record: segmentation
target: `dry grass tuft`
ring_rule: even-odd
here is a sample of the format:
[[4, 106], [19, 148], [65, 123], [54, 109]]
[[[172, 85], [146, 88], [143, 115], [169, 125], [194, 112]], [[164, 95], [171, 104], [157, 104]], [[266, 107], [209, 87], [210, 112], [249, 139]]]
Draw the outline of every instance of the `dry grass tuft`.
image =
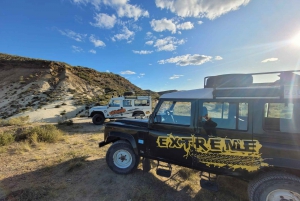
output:
[[23, 116], [19, 117], [11, 118], [8, 120], [4, 120], [5, 127], [6, 126], [20, 126], [28, 124], [29, 120], [29, 116]]
[[7, 197], [10, 198], [6, 200], [15, 200], [30, 201], [34, 201], [45, 200], [46, 197], [50, 195], [53, 189], [52, 188], [48, 186], [43, 186], [45, 187], [35, 187], [23, 189], [11, 192]]
[[25, 131], [26, 133], [27, 139], [29, 139], [31, 143], [43, 142], [54, 143], [61, 140], [64, 134], [61, 130], [57, 129], [57, 127], [53, 125], [49, 124], [50, 125], [43, 125], [34, 127], [29, 129]]
[[11, 131], [3, 131], [5, 132], [1, 132], [0, 135], [0, 146], [3, 146], [11, 144], [15, 141], [15, 137]]
[[87, 157], [86, 156], [82, 156], [84, 157], [75, 158], [71, 160], [69, 165], [67, 169], [67, 172], [73, 172], [73, 171], [84, 167], [86, 161], [85, 161]]

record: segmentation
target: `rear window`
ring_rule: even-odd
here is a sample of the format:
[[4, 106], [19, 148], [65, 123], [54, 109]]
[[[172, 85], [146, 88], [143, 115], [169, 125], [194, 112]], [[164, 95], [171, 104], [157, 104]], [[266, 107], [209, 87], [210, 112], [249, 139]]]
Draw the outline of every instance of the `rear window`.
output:
[[264, 119], [263, 126], [264, 130], [271, 131], [285, 132], [292, 133], [299, 133], [300, 131], [300, 124], [299, 126], [300, 118], [300, 104], [298, 103], [265, 103], [264, 108]]

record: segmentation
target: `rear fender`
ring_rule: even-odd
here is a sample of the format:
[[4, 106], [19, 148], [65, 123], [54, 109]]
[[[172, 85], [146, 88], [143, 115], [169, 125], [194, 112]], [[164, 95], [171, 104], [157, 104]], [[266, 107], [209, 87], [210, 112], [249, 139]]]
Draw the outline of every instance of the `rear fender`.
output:
[[110, 132], [106, 140], [106, 142], [113, 142], [119, 139], [120, 140], [124, 140], [128, 141], [131, 145], [136, 155], [138, 155], [138, 151], [136, 142], [133, 136], [132, 135], [120, 132], [116, 132], [112, 131], [113, 132]]

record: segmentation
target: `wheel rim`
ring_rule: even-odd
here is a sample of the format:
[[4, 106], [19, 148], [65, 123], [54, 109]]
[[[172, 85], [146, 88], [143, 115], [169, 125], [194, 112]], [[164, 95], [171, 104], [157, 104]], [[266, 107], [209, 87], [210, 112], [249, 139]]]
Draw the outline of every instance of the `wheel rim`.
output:
[[119, 150], [114, 153], [113, 157], [113, 161], [115, 165], [119, 168], [125, 168], [129, 167], [132, 163], [132, 158], [131, 154], [127, 151], [122, 149], [123, 150]]
[[282, 189], [278, 189], [269, 193], [267, 197], [266, 201], [300, 201], [300, 194], [296, 192], [289, 190]]

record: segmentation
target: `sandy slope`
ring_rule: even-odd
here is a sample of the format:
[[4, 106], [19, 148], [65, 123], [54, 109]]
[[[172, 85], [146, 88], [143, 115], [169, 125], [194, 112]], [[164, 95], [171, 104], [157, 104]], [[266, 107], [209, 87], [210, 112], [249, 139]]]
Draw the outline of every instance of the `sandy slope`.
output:
[[[70, 96], [66, 98], [70, 98], [67, 100], [63, 101], [56, 101], [47, 105], [44, 106], [40, 109], [35, 110], [27, 111], [23, 113], [15, 115], [14, 117], [23, 116], [29, 116], [29, 121], [32, 122], [41, 122], [54, 123], [58, 123], [62, 121], [76, 117], [76, 114], [83, 110], [85, 110], [85, 106], [81, 105], [82, 106], [74, 106], [73, 104], [73, 100], [70, 99], [71, 98]], [[62, 111], [63, 112], [67, 113], [65, 115], [61, 115]], [[86, 111], [85, 111], [81, 114], [85, 114], [87, 115]], [[64, 103], [67, 105], [62, 105]], [[55, 107], [59, 106], [59, 108]]]

